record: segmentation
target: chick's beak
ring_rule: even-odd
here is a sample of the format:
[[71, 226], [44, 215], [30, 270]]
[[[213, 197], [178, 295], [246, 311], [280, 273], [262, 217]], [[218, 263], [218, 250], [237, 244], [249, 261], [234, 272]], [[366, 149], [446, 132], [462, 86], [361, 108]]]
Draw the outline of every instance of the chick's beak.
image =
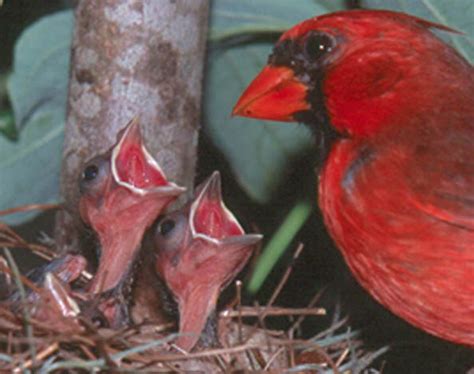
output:
[[150, 154], [144, 145], [139, 126], [138, 119], [133, 119], [123, 131], [118, 142], [112, 150], [111, 158], [112, 188], [106, 189], [90, 223], [98, 234], [101, 244], [101, 253], [98, 269], [90, 287], [91, 293], [98, 293], [116, 287], [120, 281], [126, 278], [136, 255], [144, 232], [164, 209], [185, 189], [167, 180], [166, 176], [158, 163]]
[[307, 86], [296, 77], [292, 69], [284, 66], [275, 66], [267, 65], [251, 83], [243, 93], [237, 102], [233, 109], [232, 115], [262, 119], [290, 122], [294, 120], [294, 114], [298, 112], [310, 109], [310, 105], [307, 101]]
[[115, 182], [135, 193], [142, 195], [151, 192], [171, 196], [178, 195], [185, 190], [173, 183], [168, 181], [163, 171], [158, 163], [150, 154], [144, 145], [138, 120], [135, 118], [126, 127], [117, 145], [113, 148], [112, 155], [112, 171]]
[[169, 262], [163, 272], [165, 280], [179, 302], [180, 322], [179, 330], [183, 335], [178, 338], [177, 343], [181, 348], [189, 351], [196, 345], [210, 315], [215, 310], [220, 293], [244, 267], [253, 252], [254, 246], [261, 239], [261, 235], [255, 234], [246, 234], [234, 215], [225, 205], [222, 197], [220, 176], [219, 172], [214, 172], [208, 179], [197, 188], [195, 198], [190, 208], [188, 223], [193, 240], [184, 248], [180, 252], [176, 258], [176, 266]]
[[[218, 299], [222, 290], [232, 281], [243, 268], [248, 261], [254, 249], [254, 245], [261, 240], [261, 236], [256, 234], [250, 234], [226, 238], [216, 245], [202, 241], [195, 243], [193, 250], [197, 257], [202, 257], [201, 261], [188, 268], [194, 273], [182, 276], [182, 287], [174, 289], [179, 303], [180, 323], [179, 330], [183, 335], [178, 338], [177, 343], [180, 347], [188, 351], [196, 345], [210, 315], [216, 308]], [[191, 262], [185, 256], [181, 261]]]
[[216, 243], [220, 240], [228, 236], [243, 235], [244, 231], [240, 224], [230, 210], [225, 205], [222, 196], [220, 172], [216, 171], [197, 188], [195, 200], [191, 206], [189, 218], [189, 223], [194, 238], [200, 237], [206, 240]]

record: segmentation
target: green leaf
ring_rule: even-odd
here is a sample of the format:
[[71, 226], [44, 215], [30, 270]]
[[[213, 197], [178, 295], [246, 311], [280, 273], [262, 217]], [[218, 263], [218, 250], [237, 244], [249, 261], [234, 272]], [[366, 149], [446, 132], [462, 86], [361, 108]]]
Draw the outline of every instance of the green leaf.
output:
[[[15, 51], [13, 72], [8, 81], [8, 89], [16, 123], [19, 133], [17, 143], [0, 137], [0, 174], [2, 181], [0, 185], [0, 210], [20, 205], [34, 203], [44, 203], [57, 201], [59, 194], [59, 175], [67, 93], [70, 46], [72, 36], [73, 16], [71, 10], [45, 17], [28, 28], [20, 37], [16, 44]], [[1, 218], [11, 224], [15, 224], [31, 218], [32, 214], [18, 214]]]
[[387, 9], [404, 12], [438, 23], [448, 26], [464, 33], [466, 35], [460, 35], [444, 32], [436, 32], [454, 47], [470, 61], [474, 62], [474, 1], [470, 0], [457, 0], [453, 2], [442, 0], [421, 0], [417, 1], [401, 0], [364, 0], [363, 5], [368, 8]]
[[1, 111], [0, 114], [0, 133], [9, 139], [13, 140], [16, 139], [17, 135], [14, 119], [12, 112], [8, 111]]
[[[30, 203], [44, 203], [57, 201], [59, 193], [59, 174], [61, 159], [61, 148], [63, 137], [63, 128], [62, 123], [58, 126], [51, 116], [45, 113], [35, 117], [23, 131], [18, 142], [12, 142], [4, 138], [0, 138], [0, 173], [2, 180], [0, 187], [0, 210]], [[32, 214], [17, 214], [0, 218], [10, 224], [16, 224], [32, 217]]]
[[27, 29], [20, 37], [15, 46], [13, 73], [8, 80], [8, 88], [10, 99], [14, 112], [16, 124], [19, 130], [26, 125], [32, 116], [41, 111], [49, 111], [62, 122], [64, 122], [67, 93], [67, 84], [69, 64], [69, 58], [72, 35], [73, 15], [71, 11], [64, 11], [42, 18]]
[[299, 202], [291, 210], [263, 250], [262, 254], [259, 258], [251, 278], [247, 286], [248, 291], [253, 294], [257, 293], [263, 284], [268, 275], [274, 267], [279, 259], [288, 249], [290, 244], [305, 223], [309, 217], [312, 209], [312, 204], [308, 202]]
[[[273, 46], [273, 43], [253, 43], [227, 47], [217, 45], [209, 56], [207, 79], [205, 83], [205, 129], [213, 141], [220, 149], [229, 161], [236, 179], [252, 198], [262, 203], [268, 201], [275, 190], [284, 179], [285, 171], [289, 161], [313, 144], [308, 130], [301, 126], [293, 124], [272, 123], [248, 119], [230, 117], [233, 106], [246, 86], [265, 64]], [[249, 33], [265, 33], [285, 30], [298, 22], [313, 16], [335, 10], [342, 5], [342, 1], [301, 1], [297, 4], [281, 0], [242, 1], [224, 0], [215, 0], [211, 15], [211, 39], [217, 40]]]
[[295, 24], [303, 20], [319, 14], [337, 10], [343, 7], [345, 1], [337, 0], [300, 0], [296, 3], [283, 0], [241, 0], [237, 1], [233, 0], [214, 0], [211, 14], [210, 40], [214, 41], [245, 33], [254, 33], [274, 31], [281, 32], [289, 28]]

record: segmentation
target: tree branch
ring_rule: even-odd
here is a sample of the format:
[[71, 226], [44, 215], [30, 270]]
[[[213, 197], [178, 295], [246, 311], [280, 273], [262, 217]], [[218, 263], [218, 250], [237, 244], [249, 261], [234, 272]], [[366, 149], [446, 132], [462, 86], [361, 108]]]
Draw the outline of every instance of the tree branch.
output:
[[61, 251], [77, 247], [74, 217], [77, 217], [78, 181], [83, 164], [90, 158], [107, 150], [116, 140], [117, 132], [136, 116], [140, 117], [141, 127], [148, 146], [170, 179], [191, 189], [195, 173], [196, 153], [200, 117], [201, 91], [209, 2], [205, 0], [81, 0], [76, 9], [76, 23], [72, 50], [71, 69], [61, 182], [61, 192], [69, 213], [60, 213], [57, 222], [56, 238]]

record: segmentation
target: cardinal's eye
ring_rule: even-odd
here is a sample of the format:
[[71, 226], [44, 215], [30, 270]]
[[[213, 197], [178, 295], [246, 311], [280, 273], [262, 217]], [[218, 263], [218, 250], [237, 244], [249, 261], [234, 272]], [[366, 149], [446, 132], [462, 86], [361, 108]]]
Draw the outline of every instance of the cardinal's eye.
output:
[[313, 61], [317, 61], [323, 56], [332, 51], [335, 45], [334, 40], [332, 37], [324, 33], [318, 32], [311, 32], [305, 40], [304, 45], [304, 53], [309, 60]]
[[176, 225], [175, 221], [174, 221], [170, 219], [165, 219], [159, 226], [159, 231], [162, 236], [166, 236], [174, 229]]

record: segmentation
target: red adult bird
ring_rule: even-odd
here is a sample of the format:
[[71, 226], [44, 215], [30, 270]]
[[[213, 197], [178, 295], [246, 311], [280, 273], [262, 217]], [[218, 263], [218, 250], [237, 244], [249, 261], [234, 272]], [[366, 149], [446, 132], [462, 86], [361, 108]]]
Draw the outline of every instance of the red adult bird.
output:
[[325, 129], [335, 134], [319, 177], [319, 203], [328, 229], [356, 278], [376, 299], [400, 317], [428, 332], [454, 342], [474, 346], [474, 69], [462, 56], [432, 33], [431, 29], [454, 31], [446, 27], [405, 14], [390, 11], [361, 10], [339, 12], [312, 18], [297, 25], [282, 35], [269, 58], [268, 64], [242, 95], [232, 112], [237, 115], [283, 121], [299, 121], [308, 125], [316, 134]]
[[[178, 303], [179, 313], [179, 332], [183, 335], [178, 338], [177, 343], [181, 348], [189, 351], [197, 344], [209, 318], [215, 309], [221, 291], [242, 269], [249, 259], [256, 244], [263, 237], [258, 234], [246, 234], [232, 213], [227, 208], [222, 200], [220, 174], [215, 171], [205, 182], [196, 189], [195, 198], [181, 209], [164, 217], [157, 227], [154, 240], [157, 255], [156, 260], [156, 270], [168, 287]], [[205, 332], [203, 345], [213, 345], [215, 336], [207, 337]], [[206, 331], [212, 335], [213, 331]]]
[[[118, 290], [128, 277], [140, 246], [144, 232], [153, 222], [169, 203], [185, 190], [168, 180], [158, 164], [148, 152], [142, 141], [138, 120], [131, 121], [122, 133], [118, 142], [110, 151], [89, 161], [85, 166], [80, 183], [80, 212], [83, 220], [91, 226], [98, 235], [101, 247], [100, 259], [97, 271], [89, 287], [89, 291], [94, 294]], [[119, 326], [125, 322], [123, 316], [120, 316], [121, 301], [110, 298], [101, 308], [111, 326]]]

